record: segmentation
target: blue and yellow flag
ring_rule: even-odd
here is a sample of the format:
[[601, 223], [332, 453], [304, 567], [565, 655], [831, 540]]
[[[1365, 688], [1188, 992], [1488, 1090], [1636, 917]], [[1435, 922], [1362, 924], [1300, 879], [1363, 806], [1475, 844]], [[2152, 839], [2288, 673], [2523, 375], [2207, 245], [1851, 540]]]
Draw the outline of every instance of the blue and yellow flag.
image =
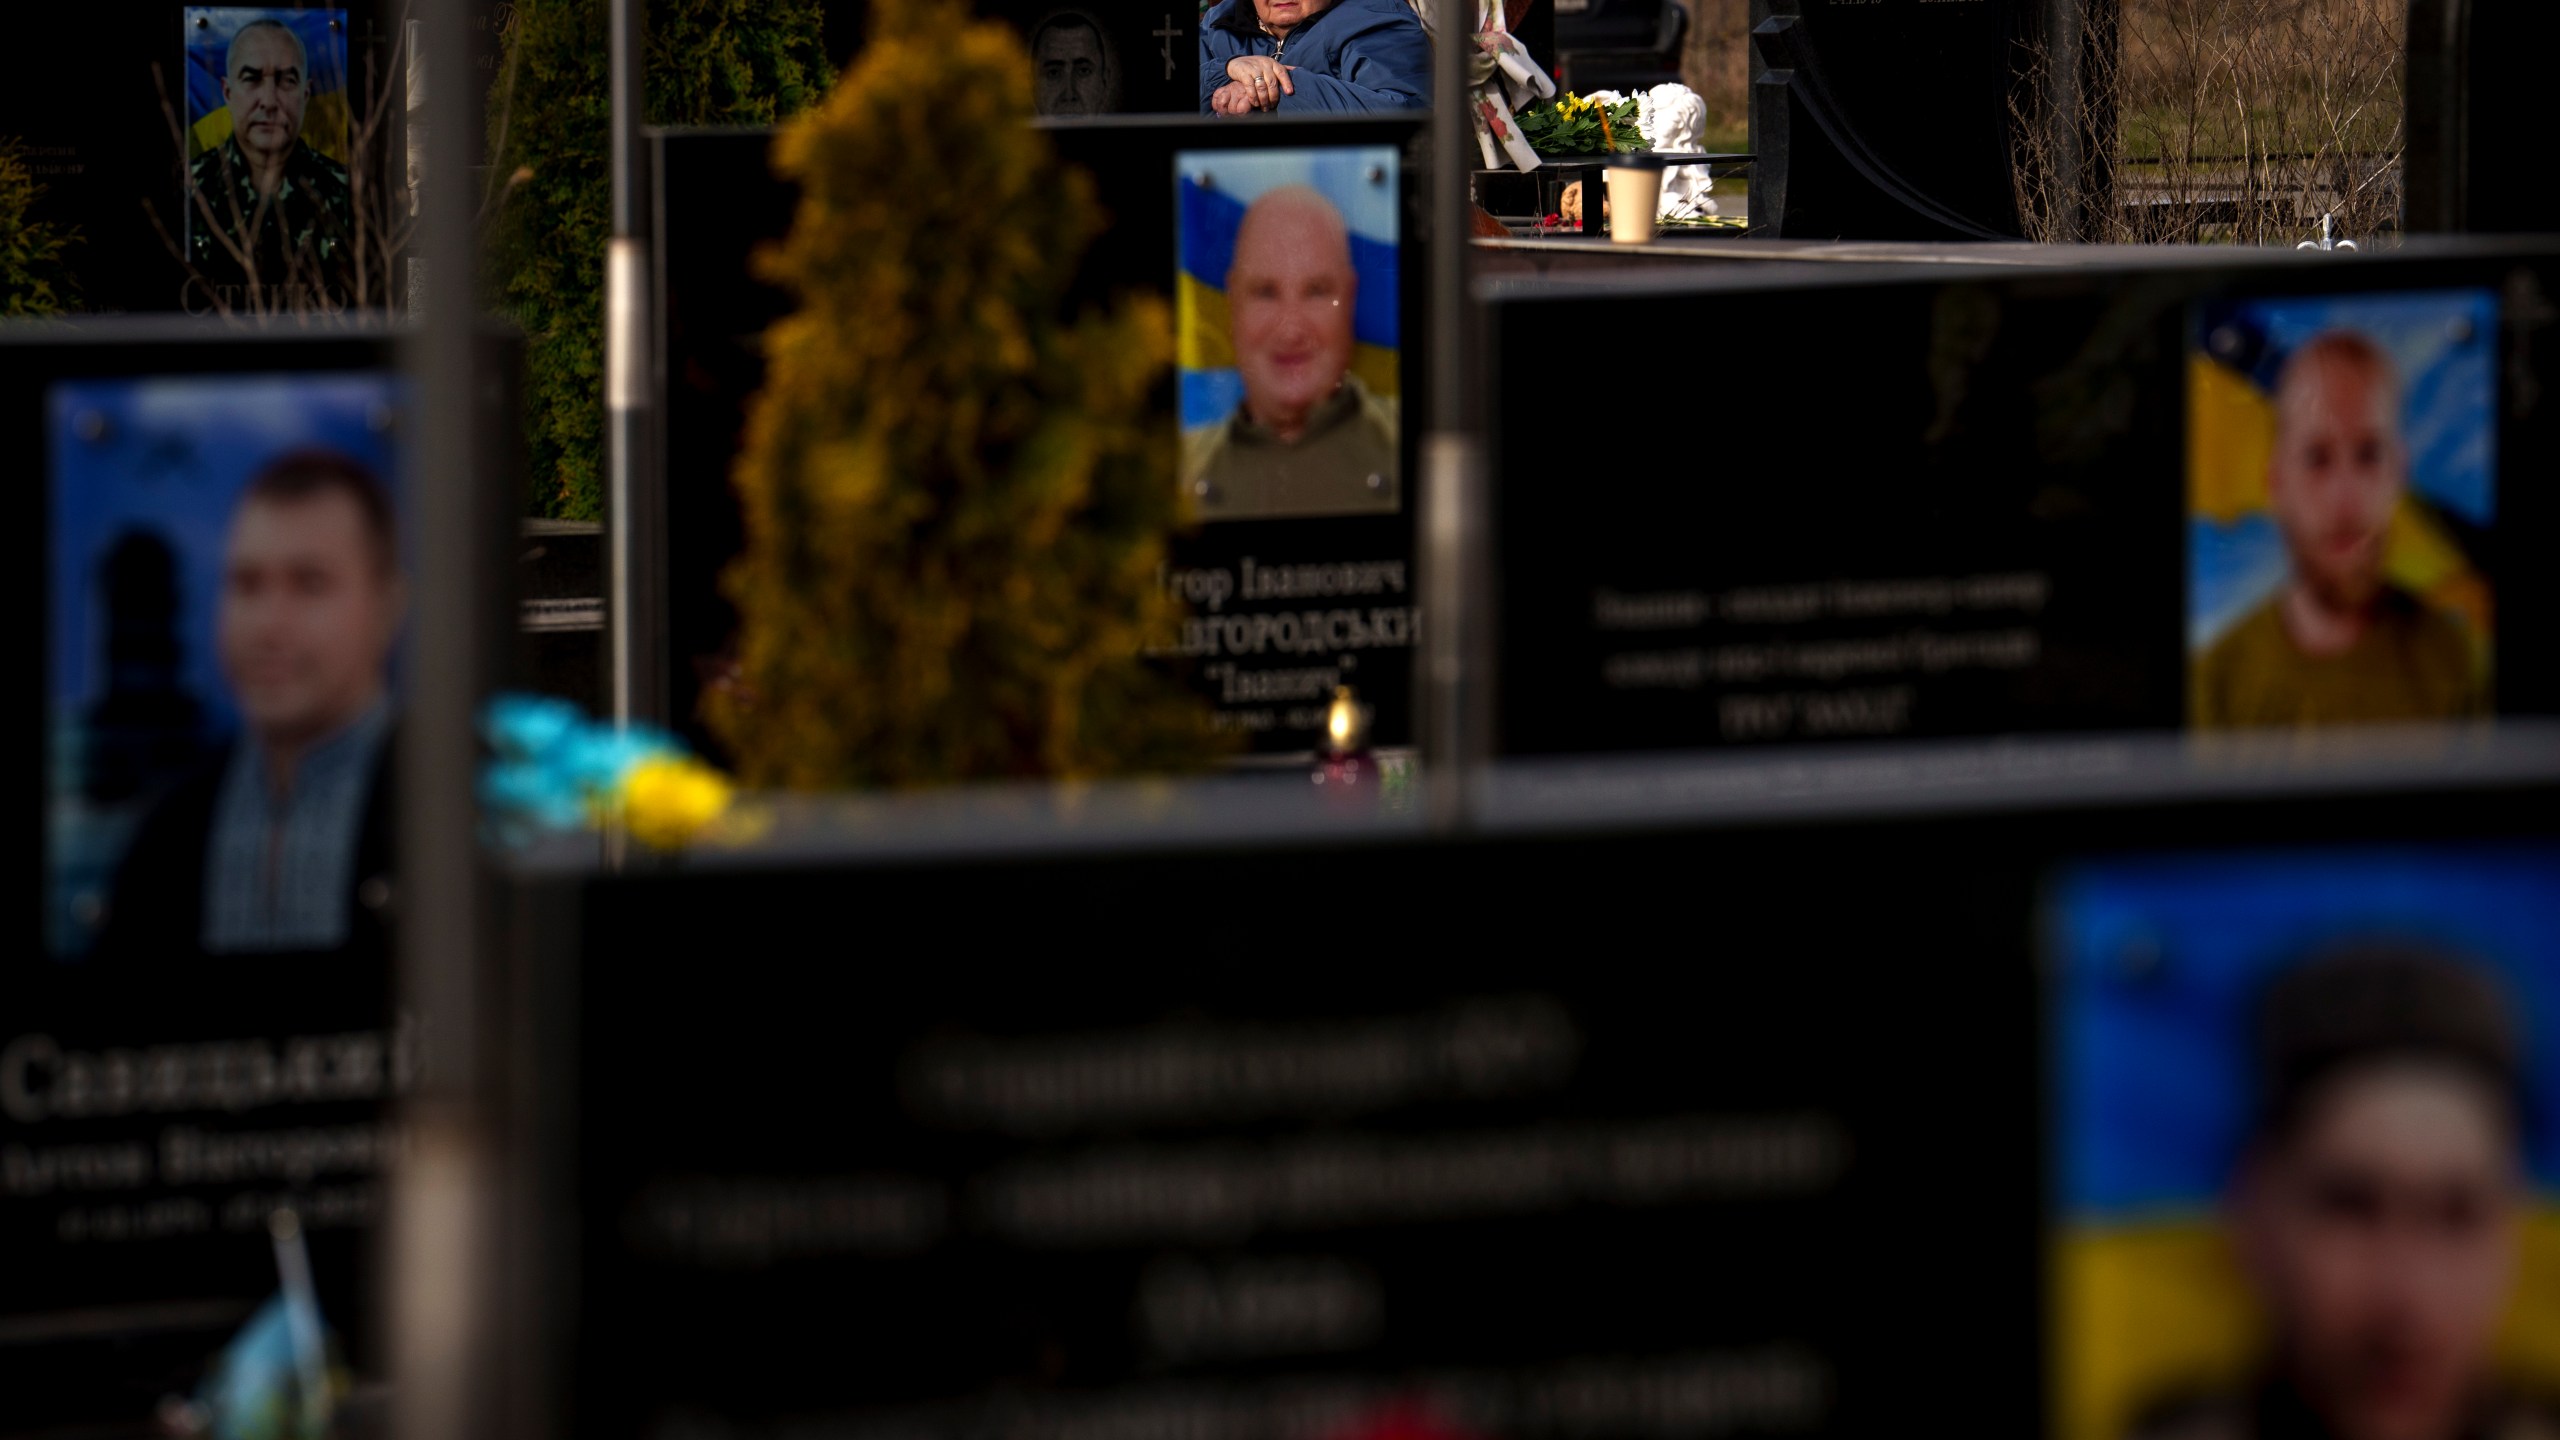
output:
[[2503, 1374], [2535, 1390], [2560, 1386], [2560, 850], [2485, 848], [2180, 857], [2107, 862], [2068, 873], [2051, 897], [2056, 992], [2053, 1316], [2055, 1435], [2061, 1440], [2121, 1440], [2145, 1408], [2164, 1399], [2239, 1386], [2262, 1356], [2267, 1322], [2216, 1215], [2245, 1144], [2257, 1072], [2250, 1039], [2257, 996], [2282, 968], [2375, 937], [2444, 953], [2492, 978], [2525, 1038], [2529, 1107], [2522, 1156], [2535, 1195], [2497, 1348]]
[[2285, 364], [2303, 345], [2330, 331], [2351, 330], [2381, 346], [2396, 368], [2411, 484], [2392, 522], [2384, 560], [2385, 579], [2464, 620], [2485, 665], [2493, 623], [2490, 578], [2474, 556], [2495, 520], [2498, 299], [2487, 289], [2428, 293], [2258, 299], [2206, 306], [2188, 370], [2187, 467], [2190, 526], [2189, 643], [2204, 649], [2273, 593], [2289, 573], [2283, 541], [2268, 510], [2267, 470], [2276, 442], [2275, 388]]

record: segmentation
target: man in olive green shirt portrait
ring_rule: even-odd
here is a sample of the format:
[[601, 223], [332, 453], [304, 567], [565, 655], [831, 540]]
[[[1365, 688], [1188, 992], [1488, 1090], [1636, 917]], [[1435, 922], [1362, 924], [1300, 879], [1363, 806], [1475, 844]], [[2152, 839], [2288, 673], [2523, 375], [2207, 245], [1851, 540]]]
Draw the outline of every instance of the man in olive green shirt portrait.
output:
[[2390, 358], [2370, 338], [2334, 330], [2309, 341], [2286, 362], [2276, 385], [2277, 434], [2267, 476], [2269, 508], [2289, 555], [2290, 573], [2274, 594], [2223, 633], [2196, 661], [2190, 683], [2190, 717], [2197, 729], [2273, 727], [2458, 718], [2485, 713], [2486, 699], [2470, 639], [2459, 621], [2382, 577], [2389, 527], [2408, 485], [2408, 449], [2400, 427], [2400, 385]]
[[1183, 477], [1203, 520], [1395, 513], [1399, 507], [1397, 413], [1394, 401], [1374, 396], [1351, 371], [1357, 282], [1347, 226], [1335, 206], [1309, 186], [1286, 186], [1267, 192], [1249, 206], [1240, 224], [1226, 288], [1243, 399], [1233, 415], [1186, 438]]

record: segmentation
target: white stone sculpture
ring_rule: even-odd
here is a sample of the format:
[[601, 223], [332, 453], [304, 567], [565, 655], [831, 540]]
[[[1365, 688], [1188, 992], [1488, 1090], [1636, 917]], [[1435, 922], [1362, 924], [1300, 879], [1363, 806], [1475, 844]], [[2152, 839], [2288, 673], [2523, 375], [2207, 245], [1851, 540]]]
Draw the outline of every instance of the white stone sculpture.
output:
[[[1705, 101], [1693, 90], [1680, 83], [1664, 83], [1638, 95], [1638, 121], [1648, 148], [1654, 152], [1695, 153], [1702, 149], [1707, 116]], [[1706, 165], [1673, 166], [1665, 171], [1660, 204], [1660, 219], [1679, 219], [1716, 215], [1720, 212], [1712, 194], [1712, 178]]]

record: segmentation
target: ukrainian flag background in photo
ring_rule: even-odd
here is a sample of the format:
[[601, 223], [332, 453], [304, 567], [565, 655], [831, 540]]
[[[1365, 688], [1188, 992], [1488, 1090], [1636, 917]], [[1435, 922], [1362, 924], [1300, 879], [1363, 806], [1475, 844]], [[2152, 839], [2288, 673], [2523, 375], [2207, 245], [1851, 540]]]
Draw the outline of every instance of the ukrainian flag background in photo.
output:
[[2290, 572], [2283, 541], [2268, 511], [2266, 473], [2277, 433], [2274, 388], [2285, 363], [2304, 344], [2330, 330], [2352, 330], [2374, 341], [2394, 360], [2401, 389], [2401, 423], [2409, 454], [2409, 491], [2392, 520], [2383, 563], [2387, 579], [2464, 620], [2485, 665], [2493, 626], [2492, 585], [2478, 560], [2495, 520], [2499, 297], [2486, 289], [2389, 295], [2255, 299], [2204, 306], [2189, 367], [2188, 476], [2190, 522], [2189, 645], [2200, 652], [2272, 594]]
[[1398, 156], [1390, 145], [1301, 149], [1192, 151], [1176, 155], [1178, 258], [1176, 306], [1181, 424], [1185, 432], [1216, 424], [1232, 413], [1242, 398], [1225, 285], [1242, 216], [1255, 198], [1282, 185], [1308, 185], [1332, 201], [1346, 222], [1357, 281], [1352, 372], [1380, 398], [1399, 395], [1400, 304]]
[[2263, 1336], [2263, 1320], [2216, 1222], [2216, 1209], [2244, 1140], [2253, 1086], [2249, 1030], [2258, 993], [2280, 969], [2357, 938], [2422, 945], [2479, 966], [2507, 993], [2526, 1049], [2532, 1100], [2524, 1151], [2535, 1199], [2498, 1352], [2507, 1377], [2547, 1389], [2560, 1388], [2560, 849], [2488, 847], [2410, 849], [2162, 858], [2111, 862], [2070, 871], [2051, 892], [2048, 919], [2055, 995], [2052, 1322], [2054, 1433], [2060, 1440], [2119, 1440], [2145, 1408], [2168, 1397], [2218, 1390], [2244, 1381]]
[[347, 163], [350, 146], [346, 13], [344, 9], [306, 9], [193, 6], [184, 9], [186, 107], [189, 161], [224, 143], [232, 135], [233, 121], [223, 97], [222, 78], [230, 41], [242, 26], [261, 19], [285, 24], [303, 44], [310, 61], [302, 139], [340, 164]]

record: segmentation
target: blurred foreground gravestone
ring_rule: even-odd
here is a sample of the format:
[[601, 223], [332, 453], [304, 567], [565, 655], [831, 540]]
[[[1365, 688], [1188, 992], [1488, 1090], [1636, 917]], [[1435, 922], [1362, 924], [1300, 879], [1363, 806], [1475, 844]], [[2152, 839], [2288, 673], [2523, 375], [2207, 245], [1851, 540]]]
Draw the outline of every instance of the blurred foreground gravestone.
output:
[[2011, 168], [2013, 98], [2019, 55], [2031, 53], [2041, 7], [2030, 0], [1753, 0], [1751, 127], [1755, 163], [1748, 210], [1755, 236], [1871, 240], [2003, 239], [2020, 234]]

